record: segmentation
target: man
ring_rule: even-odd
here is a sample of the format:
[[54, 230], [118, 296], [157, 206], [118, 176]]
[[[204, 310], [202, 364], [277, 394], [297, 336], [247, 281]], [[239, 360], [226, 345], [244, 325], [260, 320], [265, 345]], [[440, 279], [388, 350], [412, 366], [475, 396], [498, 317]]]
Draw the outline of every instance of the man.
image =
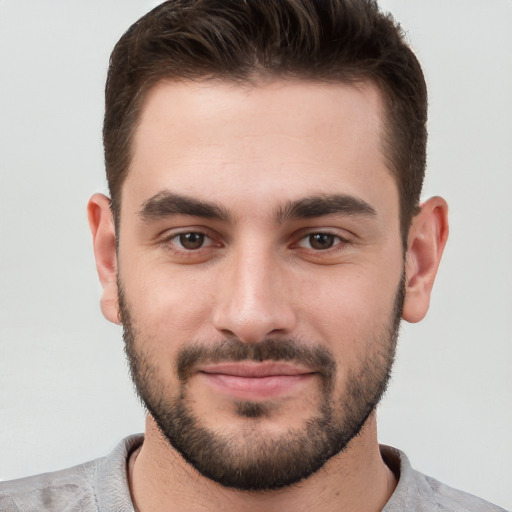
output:
[[419, 64], [391, 20], [380, 14], [373, 2], [283, 0], [278, 2], [176, 1], [163, 4], [131, 27], [113, 51], [107, 84], [104, 144], [111, 199], [95, 194], [88, 205], [99, 277], [103, 286], [102, 311], [109, 321], [122, 324], [133, 380], [148, 411], [145, 437], [126, 439], [111, 456], [66, 471], [3, 485], [1, 510], [272, 510], [285, 507], [295, 510], [499, 510], [493, 506], [413, 471], [403, 453], [377, 444], [375, 409], [386, 387], [393, 360], [400, 318], [416, 323], [426, 315], [433, 282], [448, 234], [446, 202], [436, 197], [418, 205], [425, 164], [426, 89]]

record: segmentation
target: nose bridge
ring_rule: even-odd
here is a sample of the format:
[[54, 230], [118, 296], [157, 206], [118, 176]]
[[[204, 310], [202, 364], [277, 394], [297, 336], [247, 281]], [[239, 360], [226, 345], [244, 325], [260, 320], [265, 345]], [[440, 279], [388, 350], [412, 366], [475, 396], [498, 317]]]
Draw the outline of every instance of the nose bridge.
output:
[[287, 294], [284, 285], [283, 267], [280, 263], [279, 257], [268, 242], [266, 243], [254, 239], [241, 241], [226, 262], [225, 274], [223, 278], [223, 291], [220, 296], [214, 316], [214, 322], [217, 329], [234, 335], [244, 342], [258, 342], [270, 334], [282, 333], [290, 331], [295, 323], [293, 311]]

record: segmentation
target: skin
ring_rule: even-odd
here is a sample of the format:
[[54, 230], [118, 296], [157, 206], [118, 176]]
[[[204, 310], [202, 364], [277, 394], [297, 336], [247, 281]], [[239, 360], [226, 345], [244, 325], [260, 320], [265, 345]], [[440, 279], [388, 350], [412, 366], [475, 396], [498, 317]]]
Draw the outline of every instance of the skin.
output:
[[[170, 397], [179, 384], [174, 365], [179, 350], [195, 340], [214, 343], [232, 335], [245, 343], [257, 343], [269, 336], [291, 337], [327, 348], [334, 355], [338, 368], [335, 391], [342, 394], [346, 375], [372, 347], [372, 339], [388, 325], [405, 263], [406, 285], [402, 318], [415, 323], [426, 315], [434, 279], [448, 233], [446, 203], [439, 197], [426, 201], [412, 223], [405, 260], [401, 243], [397, 186], [382, 154], [383, 104], [379, 91], [370, 84], [351, 86], [300, 81], [275, 80], [244, 87], [221, 82], [185, 83], [160, 83], [149, 92], [135, 136], [131, 166], [122, 190], [118, 253], [108, 197], [97, 194], [90, 199], [89, 214], [99, 275], [103, 286], [102, 311], [108, 320], [119, 324], [117, 272], [122, 280], [125, 297], [155, 372], [155, 383]], [[131, 493], [138, 510], [304, 510], [380, 511], [394, 490], [395, 479], [380, 457], [374, 413], [347, 450], [329, 460], [321, 470], [299, 484], [276, 491], [261, 493], [234, 492], [201, 476], [170, 447], [148, 415], [144, 446], [130, 462]], [[269, 396], [257, 392], [250, 397], [272, 405], [270, 413], [254, 425], [265, 435], [279, 435], [301, 426], [316, 412], [321, 387], [314, 375]], [[227, 430], [237, 437], [250, 420], [236, 416], [234, 392], [219, 392], [198, 373], [191, 376], [188, 392], [194, 398], [193, 411], [210, 428]], [[289, 203], [330, 194], [353, 198], [368, 205], [374, 213], [338, 212], [293, 219], [275, 215]], [[216, 219], [175, 213], [154, 216], [141, 214], [148, 200], [170, 192], [217, 205], [229, 218]], [[183, 248], [177, 235], [191, 232], [207, 234], [206, 245], [196, 250]], [[311, 246], [311, 233], [331, 233], [333, 245], [324, 251]]]

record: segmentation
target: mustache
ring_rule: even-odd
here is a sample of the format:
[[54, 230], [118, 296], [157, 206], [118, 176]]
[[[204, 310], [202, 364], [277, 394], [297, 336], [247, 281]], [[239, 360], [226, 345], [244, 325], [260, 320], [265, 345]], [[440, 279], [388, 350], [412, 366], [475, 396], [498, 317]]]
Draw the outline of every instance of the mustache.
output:
[[176, 362], [177, 375], [181, 381], [185, 381], [191, 374], [196, 366], [206, 364], [225, 362], [234, 362], [249, 361], [258, 362], [269, 361], [294, 362], [312, 369], [323, 377], [327, 381], [332, 380], [336, 370], [336, 363], [332, 354], [325, 347], [309, 346], [292, 339], [277, 339], [269, 338], [257, 343], [246, 343], [234, 338], [225, 340], [216, 344], [195, 343], [183, 348], [179, 353]]

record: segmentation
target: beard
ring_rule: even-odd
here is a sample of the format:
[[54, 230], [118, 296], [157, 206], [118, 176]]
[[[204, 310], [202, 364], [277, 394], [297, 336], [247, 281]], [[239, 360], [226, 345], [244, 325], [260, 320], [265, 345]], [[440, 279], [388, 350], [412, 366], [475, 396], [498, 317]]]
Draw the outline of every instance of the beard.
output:
[[[370, 340], [361, 340], [368, 349], [358, 360], [358, 367], [347, 370], [344, 389], [335, 393], [335, 384], [338, 371], [335, 358], [328, 349], [293, 339], [269, 338], [257, 343], [245, 343], [235, 338], [225, 339], [217, 344], [192, 342], [178, 353], [175, 369], [179, 384], [173, 396], [163, 392], [164, 386], [157, 376], [156, 358], [142, 348], [148, 345], [146, 338], [133, 322], [130, 308], [124, 296], [120, 280], [118, 280], [120, 317], [122, 321], [126, 352], [134, 385], [143, 404], [170, 445], [201, 474], [223, 486], [246, 491], [263, 491], [279, 489], [297, 483], [318, 471], [334, 456], [344, 451], [352, 440], [357, 436], [383, 396], [390, 378], [395, 354], [404, 297], [404, 277], [403, 275], [389, 320]], [[268, 433], [259, 427], [259, 420], [272, 415], [272, 405], [266, 402], [240, 401], [235, 404], [235, 414], [248, 420], [236, 433], [210, 428], [193, 411], [194, 396], [190, 396], [188, 385], [192, 370], [197, 364], [233, 361], [269, 361], [296, 362], [308, 368], [317, 368], [321, 383], [321, 392], [316, 414], [305, 421], [301, 428], [290, 429], [279, 435]]]

